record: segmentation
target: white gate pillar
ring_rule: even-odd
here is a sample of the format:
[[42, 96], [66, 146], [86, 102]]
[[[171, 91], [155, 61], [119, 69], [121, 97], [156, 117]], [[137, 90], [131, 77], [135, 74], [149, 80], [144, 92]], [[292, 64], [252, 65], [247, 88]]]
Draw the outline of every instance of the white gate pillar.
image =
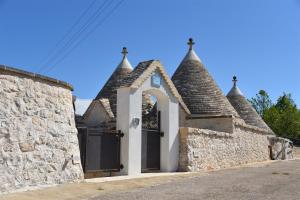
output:
[[161, 166], [160, 164], [161, 171], [168, 172], [176, 171], [178, 169], [179, 155], [179, 138], [178, 134], [179, 126], [179, 112], [178, 103], [175, 101], [174, 103], [171, 99], [167, 98], [169, 99], [162, 99], [158, 102], [162, 104], [160, 104], [161, 116], [161, 129], [164, 133], [164, 137], [161, 138], [161, 156], [160, 160]]
[[117, 91], [117, 130], [121, 130], [125, 135], [121, 138], [121, 147], [120, 158], [121, 164], [125, 167], [121, 170], [121, 174], [128, 175], [135, 175], [141, 173], [141, 145], [142, 137], [141, 139], [142, 111], [142, 94], [141, 90], [134, 90], [128, 87], [124, 88], [119, 88]]

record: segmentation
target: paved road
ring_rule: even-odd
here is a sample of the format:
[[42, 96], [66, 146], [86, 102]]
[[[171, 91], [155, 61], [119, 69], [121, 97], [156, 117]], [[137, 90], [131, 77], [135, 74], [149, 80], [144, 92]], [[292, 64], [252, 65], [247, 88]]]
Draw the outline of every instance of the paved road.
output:
[[130, 200], [141, 199], [158, 200], [162, 199], [167, 200], [189, 200], [196, 199], [231, 200], [235, 199], [244, 200], [266, 200], [270, 199], [275, 200], [300, 200], [300, 160], [294, 160], [292, 161], [277, 162], [261, 167], [248, 167], [225, 170], [218, 171], [207, 174], [209, 175], [186, 178], [169, 183], [136, 189], [129, 190], [124, 192], [105, 193], [89, 200]]

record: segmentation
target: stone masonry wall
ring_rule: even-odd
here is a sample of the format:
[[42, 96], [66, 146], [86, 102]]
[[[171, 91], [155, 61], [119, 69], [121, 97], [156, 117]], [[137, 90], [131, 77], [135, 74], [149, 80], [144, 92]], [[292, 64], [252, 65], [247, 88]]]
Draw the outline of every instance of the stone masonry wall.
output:
[[233, 131], [233, 118], [229, 117], [216, 117], [214, 118], [192, 118], [186, 119], [185, 126], [186, 127], [191, 127], [195, 128], [206, 129], [223, 132], [232, 133]]
[[26, 189], [33, 186], [50, 185], [79, 180], [83, 178], [77, 135], [77, 131], [75, 127], [74, 114], [72, 103], [72, 94], [70, 88], [61, 85], [53, 79], [43, 79], [46, 77], [36, 77], [32, 74], [12, 69], [6, 70], [3, 66], [0, 70], [0, 184], [0, 193], [13, 191], [19, 189]]
[[254, 162], [269, 160], [269, 151], [268, 147], [269, 143], [267, 134], [258, 132], [244, 128], [241, 126], [236, 126], [233, 133], [218, 132], [206, 129], [188, 128], [180, 128], [180, 152], [179, 171], [194, 171], [216, 169], [229, 167]]

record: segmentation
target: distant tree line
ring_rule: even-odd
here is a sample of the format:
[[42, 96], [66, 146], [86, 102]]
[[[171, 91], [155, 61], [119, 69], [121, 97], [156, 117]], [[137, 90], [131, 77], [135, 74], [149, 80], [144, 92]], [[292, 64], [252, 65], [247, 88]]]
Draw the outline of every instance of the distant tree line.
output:
[[296, 139], [300, 139], [300, 112], [291, 96], [291, 94], [283, 93], [283, 95], [278, 98], [276, 103], [272, 103], [270, 98], [266, 91], [260, 90], [258, 94], [254, 97], [249, 100], [257, 112], [274, 132], [277, 136], [291, 138]]

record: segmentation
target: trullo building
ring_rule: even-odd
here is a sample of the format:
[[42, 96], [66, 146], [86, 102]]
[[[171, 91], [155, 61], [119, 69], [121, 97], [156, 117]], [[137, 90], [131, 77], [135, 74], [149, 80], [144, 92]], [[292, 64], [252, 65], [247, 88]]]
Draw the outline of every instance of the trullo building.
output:
[[89, 107], [83, 116], [78, 116], [77, 120], [79, 135], [82, 140], [81, 148], [83, 165], [86, 174], [91, 173], [101, 175], [106, 171], [117, 174], [136, 174], [149, 171], [197, 171], [203, 169], [213, 169], [233, 166], [253, 162], [263, 161], [270, 159], [269, 144], [268, 137], [274, 137], [272, 130], [267, 126], [238, 89], [235, 80], [233, 87], [226, 97], [221, 90], [195, 51], [193, 39], [189, 39], [187, 53], [170, 79], [159, 60], [153, 60], [141, 62], [133, 69], [127, 58], [127, 48], [122, 49], [123, 58], [109, 79]]

